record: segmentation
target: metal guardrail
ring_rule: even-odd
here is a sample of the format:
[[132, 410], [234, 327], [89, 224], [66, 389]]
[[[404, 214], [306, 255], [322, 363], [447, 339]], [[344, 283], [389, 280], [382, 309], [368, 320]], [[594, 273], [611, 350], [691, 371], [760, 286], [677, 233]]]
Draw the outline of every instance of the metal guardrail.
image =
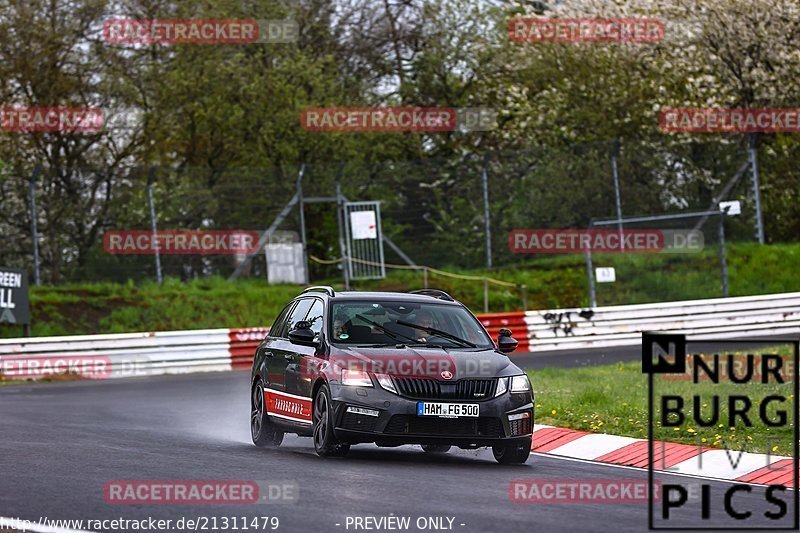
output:
[[638, 345], [641, 341], [641, 332], [646, 331], [679, 332], [696, 336], [711, 335], [715, 338], [727, 338], [800, 334], [800, 293], [779, 294], [619, 306], [600, 307], [592, 309], [572, 309], [533, 311], [526, 312], [524, 319], [527, 329], [531, 351]]
[[34, 379], [74, 373], [79, 377], [99, 379], [197, 372], [228, 371], [239, 368], [249, 368], [256, 347], [266, 334], [268, 328], [219, 329], [50, 337], [0, 339], [0, 377], [11, 379]]

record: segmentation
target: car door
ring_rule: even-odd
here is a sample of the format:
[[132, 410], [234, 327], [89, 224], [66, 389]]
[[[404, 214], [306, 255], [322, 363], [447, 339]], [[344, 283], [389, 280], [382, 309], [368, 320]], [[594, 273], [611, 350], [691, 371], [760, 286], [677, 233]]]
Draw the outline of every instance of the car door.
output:
[[[317, 357], [317, 348], [309, 346], [294, 345], [293, 362], [286, 367], [286, 392], [299, 396], [311, 398], [313, 378], [324, 359]], [[315, 334], [315, 341], [320, 342], [323, 336], [325, 308], [323, 300], [319, 298], [313, 298], [313, 302], [303, 320], [310, 322], [312, 330]]]
[[315, 299], [311, 297], [297, 298], [294, 304], [287, 314], [286, 320], [282, 327], [270, 341], [268, 348], [271, 381], [266, 393], [266, 399], [267, 409], [271, 416], [279, 418], [285, 423], [307, 426], [311, 421], [311, 399], [302, 397], [288, 392], [295, 387], [287, 383], [287, 375], [294, 376], [296, 372], [292, 365], [297, 365], [296, 352], [299, 346], [291, 343], [288, 338], [288, 333], [295, 327], [297, 323], [305, 318]]
[[282, 310], [272, 327], [270, 329], [267, 336], [258, 349], [262, 352], [264, 371], [264, 380], [267, 389], [278, 391], [285, 391], [285, 368], [286, 362], [282, 354], [288, 329], [288, 323], [291, 313], [298, 303], [296, 301], [292, 301]]

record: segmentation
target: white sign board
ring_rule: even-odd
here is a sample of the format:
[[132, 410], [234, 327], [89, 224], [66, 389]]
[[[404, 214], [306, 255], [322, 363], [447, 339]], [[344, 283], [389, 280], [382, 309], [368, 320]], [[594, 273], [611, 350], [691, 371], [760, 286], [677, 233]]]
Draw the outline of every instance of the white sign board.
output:
[[377, 232], [376, 215], [375, 211], [369, 210], [371, 211], [351, 211], [350, 216], [350, 224], [352, 233], [352, 237], [354, 240], [363, 239], [377, 239]]
[[719, 203], [719, 207], [720, 211], [725, 211], [727, 215], [737, 215], [741, 214], [741, 203], [737, 200], [732, 201], [724, 201]]
[[613, 267], [600, 267], [596, 269], [596, 279], [598, 283], [616, 282], [615, 270]]
[[308, 283], [305, 267], [302, 244], [300, 243], [287, 243], [283, 244], [266, 244], [265, 250], [267, 265], [267, 275], [269, 284], [285, 283], [304, 284]]

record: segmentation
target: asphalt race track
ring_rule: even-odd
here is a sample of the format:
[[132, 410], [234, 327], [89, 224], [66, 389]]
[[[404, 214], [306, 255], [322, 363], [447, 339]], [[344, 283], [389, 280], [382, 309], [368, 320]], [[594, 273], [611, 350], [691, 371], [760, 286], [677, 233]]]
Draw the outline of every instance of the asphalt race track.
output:
[[[371, 445], [355, 446], [345, 459], [323, 459], [315, 456], [311, 440], [288, 436], [278, 450], [254, 448], [249, 437], [248, 372], [232, 372], [85, 382], [68, 382], [0, 387], [0, 516], [34, 520], [44, 517], [55, 519], [170, 518], [278, 516], [281, 522], [278, 531], [354, 531], [345, 527], [347, 516], [411, 516], [412, 522], [419, 517], [454, 517], [453, 531], [641, 531], [647, 528], [647, 504], [549, 504], [511, 503], [508, 484], [515, 479], [579, 480], [596, 479], [647, 479], [644, 471], [532, 455], [526, 465], [504, 467], [496, 464], [489, 450], [470, 451], [454, 450], [442, 457], [428, 456], [417, 447], [381, 448]], [[294, 503], [242, 505], [120, 505], [105, 502], [104, 485], [113, 480], [188, 480], [223, 479], [297, 483], [300, 498]], [[744, 503], [756, 495], [739, 496]]]

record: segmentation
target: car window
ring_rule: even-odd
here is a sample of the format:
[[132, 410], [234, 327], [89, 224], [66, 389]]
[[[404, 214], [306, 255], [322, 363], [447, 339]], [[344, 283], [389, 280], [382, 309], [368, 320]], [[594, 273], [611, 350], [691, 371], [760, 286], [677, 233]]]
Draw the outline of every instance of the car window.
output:
[[296, 302], [290, 302], [281, 312], [276, 319], [269, 331], [269, 337], [286, 338], [287, 328], [286, 329], [287, 319]]
[[323, 324], [323, 317], [324, 305], [321, 299], [315, 299], [305, 319], [311, 323], [311, 328], [315, 334], [315, 338], [318, 338], [322, 330]]
[[296, 327], [297, 322], [304, 320], [315, 299], [309, 298], [299, 299], [295, 308], [291, 312], [287, 322], [288, 328], [287, 333]]
[[[427, 332], [426, 327], [435, 329], [473, 344], [480, 348], [490, 348], [495, 346], [475, 317], [467, 310], [461, 306], [445, 304], [396, 301], [348, 301], [332, 303], [330, 338], [335, 342], [350, 344], [374, 344], [391, 343], [396, 339], [402, 342], [417, 342], [435, 345], [452, 346], [464, 345], [456, 340]], [[382, 327], [395, 336], [385, 334]]]

